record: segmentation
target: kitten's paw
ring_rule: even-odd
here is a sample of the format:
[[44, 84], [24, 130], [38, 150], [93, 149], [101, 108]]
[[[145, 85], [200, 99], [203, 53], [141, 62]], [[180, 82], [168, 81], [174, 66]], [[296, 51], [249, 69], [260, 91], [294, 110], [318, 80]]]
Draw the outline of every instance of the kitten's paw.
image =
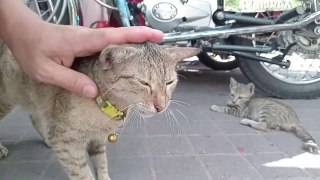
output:
[[247, 119], [242, 119], [241, 121], [240, 119], [240, 124], [247, 126], [251, 126], [251, 120]]
[[210, 109], [215, 112], [219, 112], [219, 106], [215, 105], [212, 105]]
[[9, 151], [8, 150], [7, 148], [0, 144], [0, 159], [1, 159], [7, 156]]
[[303, 148], [309, 152], [311, 153], [318, 154], [319, 154], [319, 148], [318, 146], [314, 141], [310, 140], [306, 142], [305, 141]]

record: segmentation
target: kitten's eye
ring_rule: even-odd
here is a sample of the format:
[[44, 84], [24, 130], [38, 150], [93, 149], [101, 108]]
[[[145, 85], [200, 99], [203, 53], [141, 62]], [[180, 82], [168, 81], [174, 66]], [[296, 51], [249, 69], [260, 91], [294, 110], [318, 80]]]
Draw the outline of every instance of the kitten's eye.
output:
[[168, 82], [167, 81], [166, 85], [169, 85], [173, 83], [175, 81], [173, 80]]
[[230, 95], [232, 99], [234, 96], [233, 94]]
[[142, 80], [138, 80], [142, 85], [146, 86], [150, 86], [148, 83]]

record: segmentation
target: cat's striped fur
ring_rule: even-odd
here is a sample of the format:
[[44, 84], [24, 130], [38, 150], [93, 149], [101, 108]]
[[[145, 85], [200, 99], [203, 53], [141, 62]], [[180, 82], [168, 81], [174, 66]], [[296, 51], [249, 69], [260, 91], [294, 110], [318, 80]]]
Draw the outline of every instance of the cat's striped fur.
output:
[[238, 117], [246, 118], [239, 121], [243, 125], [249, 126], [256, 129], [266, 131], [270, 129], [287, 131], [295, 133], [304, 143], [304, 149], [305, 149], [311, 152], [318, 152], [318, 147], [314, 139], [305, 129], [300, 122], [297, 115], [293, 109], [287, 105], [276, 100], [271, 98], [262, 98], [254, 97], [254, 85], [251, 83], [247, 84], [247, 85], [239, 83], [232, 78], [230, 80], [230, 94], [231, 100], [227, 103], [227, 107], [221, 107], [214, 105], [211, 108], [211, 110], [228, 114]]
[[[110, 180], [108, 172], [105, 143], [107, 135], [116, 131], [125, 122], [114, 120], [102, 112], [95, 100], [81, 97], [60, 88], [35, 82], [21, 71], [9, 49], [0, 42], [0, 120], [16, 105], [20, 105], [30, 113], [33, 124], [48, 145], [52, 147], [57, 157], [71, 179], [92, 180], [96, 177], [100, 180]], [[159, 107], [163, 109], [168, 106], [171, 95], [178, 81], [175, 69], [176, 63], [185, 58], [195, 56], [200, 49], [192, 48], [163, 47], [153, 43], [145, 43], [143, 44], [131, 44], [105, 48], [101, 54], [88, 57], [76, 61], [78, 65], [75, 69], [89, 76], [97, 83], [100, 94], [105, 96], [119, 109], [127, 113], [127, 107], [132, 107], [143, 116], [149, 117], [159, 112]], [[87, 152], [94, 161], [95, 173], [91, 172], [86, 157]], [[0, 144], [0, 159], [8, 155], [8, 150]]]

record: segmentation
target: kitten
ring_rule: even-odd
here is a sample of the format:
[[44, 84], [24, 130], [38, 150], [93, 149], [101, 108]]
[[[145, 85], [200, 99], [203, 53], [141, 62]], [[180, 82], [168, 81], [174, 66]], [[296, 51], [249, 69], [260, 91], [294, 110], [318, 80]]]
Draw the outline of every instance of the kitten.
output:
[[304, 143], [304, 148], [310, 152], [317, 153], [318, 151], [318, 147], [314, 139], [305, 129], [300, 122], [297, 115], [292, 108], [271, 98], [260, 98], [254, 97], [254, 84], [250, 83], [246, 85], [239, 83], [232, 78], [230, 80], [230, 94], [231, 100], [227, 103], [227, 107], [221, 107], [214, 105], [211, 106], [211, 110], [218, 112], [221, 112], [239, 117], [245, 118], [240, 121], [240, 124], [248, 126], [258, 130], [267, 131], [271, 129], [277, 130], [290, 131], [296, 134]]
[[[117, 117], [110, 117], [103, 112], [97, 101], [78, 96], [60, 88], [36, 82], [29, 78], [21, 71], [9, 49], [0, 41], [1, 52], [0, 57], [0, 120], [16, 105], [20, 105], [30, 112], [33, 124], [46, 143], [51, 146], [68, 175], [72, 179], [92, 180], [96, 177], [100, 180], [110, 180], [108, 172], [105, 143], [108, 135], [116, 132], [119, 127], [123, 126], [125, 120]], [[177, 62], [200, 53], [199, 49], [162, 46], [152, 43], [132, 44], [108, 47], [99, 54], [84, 58], [75, 61], [74, 69], [86, 74], [96, 82], [99, 90], [99, 96], [109, 101], [119, 110], [126, 114], [135, 109], [144, 117], [149, 117], [165, 110], [170, 103], [170, 99], [178, 80], [175, 69]], [[95, 165], [94, 174], [90, 170], [86, 157], [86, 152], [93, 160]], [[0, 158], [7, 156], [8, 150], [0, 144]]]

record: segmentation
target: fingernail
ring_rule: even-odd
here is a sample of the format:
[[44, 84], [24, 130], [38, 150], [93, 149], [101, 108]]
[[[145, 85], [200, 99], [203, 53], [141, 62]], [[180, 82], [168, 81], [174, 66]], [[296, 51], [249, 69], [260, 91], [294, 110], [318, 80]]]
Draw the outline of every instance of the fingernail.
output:
[[82, 92], [82, 96], [88, 97], [90, 98], [94, 98], [96, 96], [97, 92], [97, 90], [95, 86], [91, 85], [86, 85], [83, 90]]

